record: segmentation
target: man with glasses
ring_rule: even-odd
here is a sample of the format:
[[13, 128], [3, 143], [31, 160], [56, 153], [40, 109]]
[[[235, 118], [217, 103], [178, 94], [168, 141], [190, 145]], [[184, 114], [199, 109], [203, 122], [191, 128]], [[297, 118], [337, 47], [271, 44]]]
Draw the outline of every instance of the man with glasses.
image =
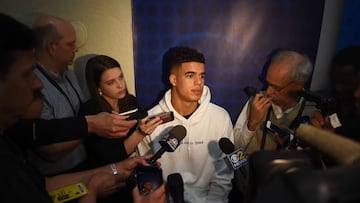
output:
[[249, 156], [253, 152], [261, 149], [268, 150], [275, 150], [283, 145], [284, 140], [275, 133], [268, 131], [264, 132], [266, 122], [269, 121], [278, 126], [289, 127], [301, 112], [303, 101], [297, 92], [302, 89], [310, 77], [312, 72], [313, 67], [311, 62], [308, 57], [299, 53], [294, 51], [283, 50], [277, 52], [271, 57], [270, 62], [266, 76], [266, 81], [267, 87], [265, 91], [258, 93], [247, 102], [241, 112], [234, 127], [234, 135], [236, 148], [244, 148]]

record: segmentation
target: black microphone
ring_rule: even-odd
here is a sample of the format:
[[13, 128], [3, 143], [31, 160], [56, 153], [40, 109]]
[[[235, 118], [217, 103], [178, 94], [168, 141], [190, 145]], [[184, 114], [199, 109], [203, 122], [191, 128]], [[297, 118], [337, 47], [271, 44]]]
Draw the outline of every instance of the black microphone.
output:
[[222, 137], [219, 141], [219, 146], [223, 153], [227, 155], [227, 159], [229, 164], [233, 170], [236, 170], [240, 168], [246, 164], [247, 162], [247, 158], [242, 148], [235, 150], [235, 146], [234, 145], [228, 138]]
[[157, 160], [161, 157], [164, 152], [173, 152], [179, 146], [181, 141], [186, 135], [186, 131], [185, 127], [181, 125], [176, 125], [178, 126], [173, 127], [170, 131], [159, 140], [159, 145], [160, 143], [161, 147], [148, 161], [148, 162], [150, 165], [154, 165]]
[[167, 178], [167, 187], [171, 195], [174, 202], [175, 203], [183, 203], [185, 202], [184, 197], [184, 186], [183, 180], [181, 174], [177, 173], [172, 173], [174, 174], [170, 174]]
[[290, 140], [290, 141], [294, 139], [294, 136], [291, 131], [284, 128], [282, 128], [274, 124], [270, 121], [268, 120], [266, 123], [266, 128], [268, 128], [271, 132], [275, 133], [274, 132], [278, 133], [280, 137], [284, 137], [289, 136]]
[[225, 153], [227, 155], [233, 152], [234, 150], [235, 152], [235, 148], [234, 144], [227, 138], [223, 137], [219, 140], [219, 146], [223, 153]]
[[252, 97], [250, 96], [254, 97], [257, 93], [261, 92], [260, 91], [253, 87], [249, 86], [248, 86], [244, 88], [244, 92], [248, 95], [246, 96]]
[[334, 98], [321, 95], [321, 94], [305, 90], [300, 90], [299, 92], [298, 90], [298, 95], [302, 97], [306, 100], [314, 102], [317, 104], [317, 108], [319, 108], [322, 112], [324, 117], [327, 114], [331, 114], [335, 113], [336, 105], [336, 101]]

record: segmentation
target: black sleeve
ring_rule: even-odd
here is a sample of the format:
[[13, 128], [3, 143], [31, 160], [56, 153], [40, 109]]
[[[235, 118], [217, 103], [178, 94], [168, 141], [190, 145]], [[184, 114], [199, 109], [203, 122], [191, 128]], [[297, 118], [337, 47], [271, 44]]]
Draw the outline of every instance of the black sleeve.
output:
[[86, 119], [83, 117], [69, 117], [71, 118], [55, 119], [47, 120], [41, 119], [21, 120], [16, 124], [5, 131], [5, 134], [10, 136], [16, 143], [24, 147], [30, 147], [50, 144], [67, 141], [85, 138], [88, 134], [88, 129]]

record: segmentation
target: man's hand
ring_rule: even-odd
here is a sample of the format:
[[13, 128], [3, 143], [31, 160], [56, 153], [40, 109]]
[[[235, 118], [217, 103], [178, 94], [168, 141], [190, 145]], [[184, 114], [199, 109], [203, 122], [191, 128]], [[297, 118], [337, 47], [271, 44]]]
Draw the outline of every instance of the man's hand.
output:
[[335, 132], [335, 130], [332, 126], [330, 122], [329, 117], [327, 116], [324, 118], [321, 113], [322, 112], [316, 111], [313, 116], [310, 120], [310, 124], [314, 126], [314, 127], [321, 128], [325, 130], [327, 130], [331, 132]]
[[146, 155], [144, 156], [138, 156], [130, 158], [127, 159], [120, 162], [116, 163], [116, 167], [118, 172], [117, 179], [119, 181], [125, 181], [130, 175], [138, 165], [144, 165], [148, 166], [149, 165], [146, 160], [150, 159], [153, 155]]
[[115, 192], [116, 190], [117, 182], [116, 184], [116, 179], [114, 175], [108, 173], [104, 173], [100, 172], [95, 174], [91, 177], [89, 181], [86, 185], [88, 190], [88, 194], [85, 196], [79, 199], [79, 203], [95, 203], [96, 201], [99, 197], [103, 197], [111, 194]]
[[151, 119], [148, 118], [150, 117], [145, 117], [145, 118], [138, 121], [138, 129], [136, 130], [140, 131], [138, 132], [144, 136], [151, 134], [155, 129], [156, 127], [162, 123], [162, 120], [158, 117]]
[[165, 184], [163, 184], [153, 192], [145, 196], [142, 196], [139, 191], [138, 187], [135, 187], [132, 191], [132, 192], [134, 203], [166, 203], [167, 201], [166, 195]]
[[271, 105], [271, 98], [267, 97], [262, 93], [257, 93], [259, 94], [256, 94], [252, 103], [251, 106], [250, 114], [247, 126], [249, 130], [254, 131], [256, 128], [258, 126], [265, 116], [268, 110]]
[[89, 133], [94, 133], [100, 136], [107, 138], [118, 138], [125, 137], [129, 131], [129, 129], [133, 127], [137, 122], [138, 121], [134, 120], [129, 121], [125, 120], [128, 116], [122, 116], [114, 113], [110, 113], [102, 112], [96, 115], [91, 115], [85, 116], [86, 120], [87, 120], [88, 128]]

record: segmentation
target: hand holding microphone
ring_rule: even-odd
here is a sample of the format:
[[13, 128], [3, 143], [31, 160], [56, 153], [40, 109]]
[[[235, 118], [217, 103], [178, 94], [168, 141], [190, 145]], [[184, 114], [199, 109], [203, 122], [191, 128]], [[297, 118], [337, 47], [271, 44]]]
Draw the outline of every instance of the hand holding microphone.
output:
[[176, 150], [182, 140], [186, 135], [186, 131], [185, 127], [181, 125], [176, 125], [178, 126], [173, 127], [170, 131], [159, 140], [159, 144], [161, 145], [161, 148], [155, 153], [153, 157], [148, 160], [148, 162], [150, 165], [154, 165], [159, 158], [161, 157], [164, 152], [172, 152]]
[[254, 131], [255, 129], [261, 122], [266, 115], [272, 103], [272, 99], [259, 91], [252, 87], [247, 87], [243, 90], [249, 95], [247, 96], [253, 96], [254, 98], [251, 104], [249, 102], [249, 105], [251, 105], [251, 110], [247, 126], [249, 130]]
[[[298, 95], [302, 97], [306, 100], [311, 101], [316, 103], [316, 107], [321, 111], [322, 118], [321, 119], [319, 115], [314, 115], [316, 116], [313, 120], [314, 126], [317, 126], [317, 124], [320, 124], [322, 128], [324, 127], [328, 127], [321, 123], [327, 120], [329, 121], [327, 121], [331, 126], [334, 129], [342, 126], [342, 125], [337, 115], [336, 110], [336, 106], [337, 106], [335, 98], [323, 96], [317, 93], [305, 90], [300, 90], [302, 91], [298, 91]], [[327, 129], [331, 131], [331, 127]]]

